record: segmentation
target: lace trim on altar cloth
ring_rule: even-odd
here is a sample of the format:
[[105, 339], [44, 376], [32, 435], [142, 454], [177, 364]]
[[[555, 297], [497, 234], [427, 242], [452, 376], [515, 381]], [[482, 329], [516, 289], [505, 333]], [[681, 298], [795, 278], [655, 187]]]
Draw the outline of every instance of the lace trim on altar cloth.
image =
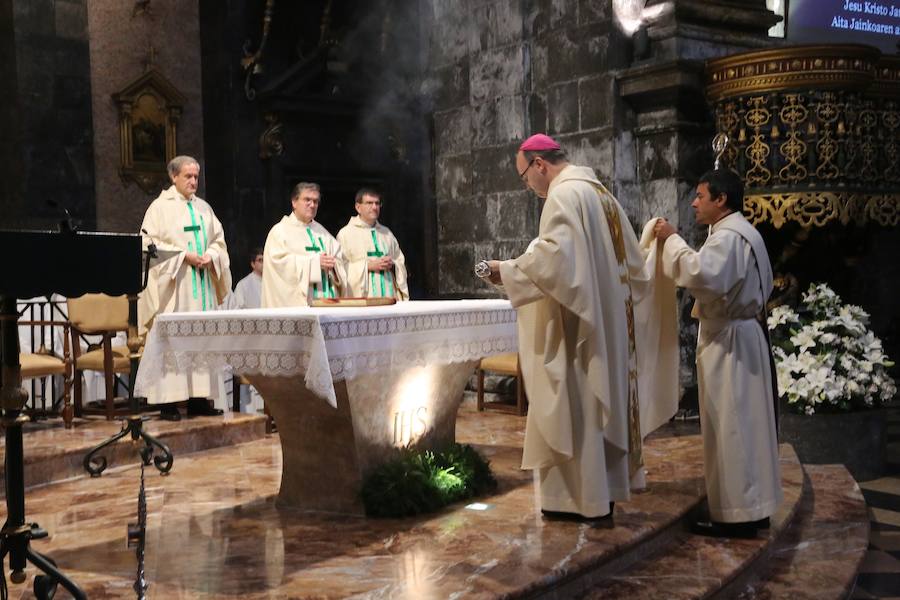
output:
[[421, 345], [408, 349], [391, 349], [352, 354], [348, 356], [329, 357], [327, 370], [314, 359], [308, 351], [269, 351], [261, 352], [239, 351], [164, 351], [163, 367], [168, 371], [176, 370], [186, 372], [200, 368], [209, 369], [220, 369], [229, 365], [235, 373], [246, 375], [285, 376], [305, 375], [308, 384], [314, 381], [328, 382], [315, 387], [330, 387], [331, 381], [351, 379], [361, 375], [421, 366], [436, 363], [451, 363], [477, 360], [488, 355], [517, 351], [517, 342], [514, 336], [471, 341], [443, 342]]
[[352, 379], [361, 375], [417, 367], [435, 363], [444, 364], [477, 360], [489, 355], [517, 351], [517, 342], [514, 336], [471, 341], [446, 341], [429, 344], [420, 344], [408, 349], [395, 349], [362, 353], [341, 357], [329, 357], [330, 373], [335, 381]]
[[271, 335], [312, 337], [318, 325], [314, 319], [303, 320], [279, 318], [263, 319], [252, 319], [231, 318], [227, 319], [215, 319], [199, 321], [172, 320], [159, 323], [162, 335], [172, 337], [250, 335]]
[[[363, 337], [408, 333], [417, 333], [464, 327], [508, 324], [516, 321], [515, 310], [502, 311], [465, 311], [445, 313], [350, 319], [320, 323], [325, 341]], [[244, 335], [313, 336], [318, 324], [314, 318], [305, 319], [279, 318], [227, 318], [198, 321], [173, 320], [161, 323], [163, 336], [174, 337]]]
[[514, 310], [503, 311], [475, 312], [469, 311], [416, 315], [392, 316], [388, 317], [349, 319], [333, 322], [320, 323], [325, 340], [332, 340], [385, 335], [453, 329], [463, 327], [499, 325], [516, 322], [516, 314]]
[[190, 372], [200, 369], [215, 370], [230, 366], [235, 373], [246, 375], [285, 376], [303, 375], [307, 388], [321, 397], [327, 398], [334, 402], [335, 394], [331, 374], [324, 362], [315, 360], [309, 352], [296, 350], [292, 351], [267, 351], [263, 352], [233, 351], [214, 351], [209, 350], [200, 352], [194, 351], [167, 351], [163, 353], [163, 366], [168, 371]]

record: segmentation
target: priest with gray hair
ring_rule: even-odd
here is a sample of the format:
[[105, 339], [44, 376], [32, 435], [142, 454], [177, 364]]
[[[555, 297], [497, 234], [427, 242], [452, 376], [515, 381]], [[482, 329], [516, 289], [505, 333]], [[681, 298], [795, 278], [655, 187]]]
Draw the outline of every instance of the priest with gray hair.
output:
[[[147, 288], [139, 295], [138, 308], [139, 328], [143, 334], [151, 328], [156, 316], [161, 313], [216, 310], [231, 289], [230, 263], [222, 225], [207, 202], [196, 196], [200, 171], [199, 161], [189, 156], [177, 156], [168, 163], [168, 172], [172, 185], [160, 193], [147, 209], [141, 227], [145, 248], [153, 243], [159, 251], [174, 254], [149, 270]], [[154, 400], [165, 404], [160, 415], [168, 420], [177, 420], [181, 417], [172, 403], [188, 399], [188, 414], [222, 414], [209, 406], [207, 399], [218, 394], [217, 375], [205, 369], [197, 369], [183, 376], [169, 375], [170, 380], [159, 383], [160, 394]]]

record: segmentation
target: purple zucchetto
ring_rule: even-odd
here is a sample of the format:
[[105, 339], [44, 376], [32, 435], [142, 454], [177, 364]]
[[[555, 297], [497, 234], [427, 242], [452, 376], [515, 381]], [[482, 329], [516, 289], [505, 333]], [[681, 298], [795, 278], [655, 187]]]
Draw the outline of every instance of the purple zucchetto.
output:
[[559, 144], [550, 137], [542, 133], [538, 133], [531, 136], [524, 141], [519, 147], [519, 151], [539, 151], [560, 150], [561, 148]]

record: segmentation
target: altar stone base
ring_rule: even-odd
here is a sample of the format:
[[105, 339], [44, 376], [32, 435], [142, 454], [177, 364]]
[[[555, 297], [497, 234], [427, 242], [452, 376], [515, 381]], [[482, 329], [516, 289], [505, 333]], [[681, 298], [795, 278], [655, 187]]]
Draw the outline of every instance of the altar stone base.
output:
[[478, 361], [469, 361], [444, 365], [430, 365], [381, 374], [366, 375], [347, 381], [335, 382], [337, 409], [305, 388], [303, 376], [288, 377], [246, 376], [262, 396], [277, 425], [282, 449], [282, 479], [278, 499], [279, 505], [307, 510], [359, 515], [365, 514], [359, 494], [363, 478], [375, 468], [393, 457], [396, 449], [407, 446], [418, 449], [437, 449], [455, 441], [456, 417], [466, 383]]

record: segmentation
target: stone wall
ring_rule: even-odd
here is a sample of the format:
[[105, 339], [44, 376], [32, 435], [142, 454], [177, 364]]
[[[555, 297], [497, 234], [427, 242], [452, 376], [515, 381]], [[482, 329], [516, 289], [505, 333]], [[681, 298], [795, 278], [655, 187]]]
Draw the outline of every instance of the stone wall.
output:
[[444, 296], [493, 294], [492, 290], [472, 276], [472, 264], [483, 258], [509, 258], [521, 253], [537, 232], [541, 201], [524, 188], [515, 170], [515, 154], [518, 143], [533, 132], [546, 132], [556, 137], [568, 150], [574, 163], [591, 166], [634, 215], [634, 169], [630, 154], [630, 137], [622, 125], [623, 116], [616, 106], [614, 79], [609, 72], [624, 63], [625, 42], [611, 21], [610, 2], [573, 1], [553, 2], [510, 0], [429, 0], [431, 26], [430, 75], [434, 86], [435, 180], [438, 228], [439, 293]]
[[4, 227], [15, 227], [20, 225], [19, 220], [23, 212], [23, 197], [21, 179], [18, 175], [22, 172], [22, 164], [21, 145], [22, 133], [19, 121], [18, 83], [17, 79], [14, 10], [13, 0], [0, 0], [0, 81], [4, 81], [4, 92], [0, 97], [0, 129], [3, 133], [0, 137], [0, 191], [0, 210], [4, 215]]
[[89, 228], [94, 222], [92, 133], [90, 103], [90, 80], [85, 0], [4, 0], [0, 5], [0, 30], [2, 41], [3, 76], [2, 149], [3, 177], [5, 189], [0, 205], [4, 214], [3, 227], [45, 227], [54, 223], [62, 210], [50, 205], [52, 201], [72, 212]]
[[[199, 23], [197, 2], [185, 2], [173, 0], [157, 0], [149, 4], [149, 11], [135, 13], [135, 3], [118, 0], [90, 0], [87, 9], [87, 24], [90, 34], [91, 98], [94, 128], [94, 151], [96, 159], [96, 218], [98, 230], [137, 232], [147, 207], [160, 190], [147, 194], [134, 183], [126, 183], [119, 177], [120, 151], [118, 110], [111, 96], [145, 73], [152, 43], [154, 51], [154, 65], [187, 99], [178, 127], [177, 153], [192, 155], [204, 164]], [[205, 197], [205, 172], [201, 172], [199, 196]], [[217, 211], [216, 198], [210, 200]]]
[[429, 72], [433, 94], [440, 295], [492, 294], [491, 290], [471, 276], [471, 264], [482, 258], [507, 258], [520, 252], [537, 232], [541, 202], [524, 189], [513, 168], [517, 143], [532, 133], [545, 132], [557, 138], [569, 152], [572, 162], [592, 167], [620, 201], [636, 228], [653, 216], [663, 215], [685, 226], [693, 220], [688, 207], [694, 180], [712, 163], [708, 143], [715, 131], [703, 93], [703, 59], [769, 43], [765, 33], [772, 20], [763, 0], [647, 2], [639, 34], [623, 24], [622, 3], [599, 0], [424, 0], [431, 33]]

